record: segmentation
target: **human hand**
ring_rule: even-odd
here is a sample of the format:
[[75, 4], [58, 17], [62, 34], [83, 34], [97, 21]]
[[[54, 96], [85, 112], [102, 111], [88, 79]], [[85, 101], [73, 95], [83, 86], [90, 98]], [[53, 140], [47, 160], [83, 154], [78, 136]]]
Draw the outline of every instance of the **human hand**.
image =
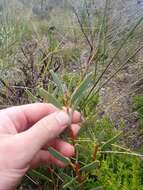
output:
[[[42, 164], [54, 164], [63, 167], [64, 165], [63, 163], [52, 156], [47, 150], [48, 147], [51, 146], [65, 156], [70, 157], [74, 155], [74, 147], [66, 142], [62, 140], [58, 137], [68, 126], [69, 121], [69, 117], [67, 113], [58, 109], [54, 106], [50, 104], [36, 103], [37, 104], [32, 104], [14, 107], [3, 110], [0, 111], [0, 190], [10, 190], [15, 188], [20, 181], [20, 180], [30, 168], [36, 167]], [[76, 136], [80, 128], [78, 124], [81, 117], [79, 112], [73, 112], [72, 125], [73, 134]]]

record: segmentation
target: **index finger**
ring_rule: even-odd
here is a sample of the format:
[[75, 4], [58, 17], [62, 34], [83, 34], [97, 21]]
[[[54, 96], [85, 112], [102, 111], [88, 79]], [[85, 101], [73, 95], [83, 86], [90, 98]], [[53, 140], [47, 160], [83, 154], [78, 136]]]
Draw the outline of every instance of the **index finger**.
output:
[[5, 120], [7, 117], [8, 121], [10, 120], [15, 127], [18, 133], [24, 131], [33, 125], [41, 119], [46, 116], [54, 112], [59, 110], [58, 108], [51, 104], [45, 103], [35, 103], [33, 104], [24, 105], [20, 106], [17, 106], [5, 109], [0, 111], [0, 117], [3, 117], [4, 115]]
[[[19, 106], [17, 106], [5, 109], [0, 111], [0, 117], [2, 117], [5, 119], [5, 123], [9, 123], [10, 120], [16, 129], [18, 133], [26, 130], [36, 123], [37, 122], [48, 115], [61, 110], [58, 109], [58, 108], [51, 104], [45, 103], [33, 103], [35, 104], [30, 104]], [[72, 122], [75, 123], [81, 122], [80, 121], [80, 113], [76, 111], [73, 114]], [[7, 118], [8, 122], [6, 120]]]

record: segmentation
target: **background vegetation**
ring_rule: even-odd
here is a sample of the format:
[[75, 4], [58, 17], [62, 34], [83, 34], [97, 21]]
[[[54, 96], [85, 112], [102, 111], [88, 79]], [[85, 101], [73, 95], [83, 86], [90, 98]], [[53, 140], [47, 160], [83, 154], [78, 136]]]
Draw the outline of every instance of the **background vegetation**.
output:
[[143, 189], [143, 174], [142, 170], [143, 164], [142, 160], [143, 128], [143, 100], [142, 89], [143, 81], [142, 77], [143, 71], [142, 63], [143, 33], [143, 2], [134, 0], [119, 1], [109, 0], [104, 1], [98, 0], [63, 1], [55, 0], [0, 0], [0, 7], [0, 105], [1, 109], [14, 105], [18, 105], [35, 102], [50, 102], [61, 108], [62, 106], [70, 107], [78, 110], [83, 114], [85, 119], [79, 136], [76, 140], [71, 134], [63, 134], [63, 138], [65, 138], [75, 146], [76, 150], [76, 156], [69, 160], [50, 147], [48, 150], [55, 157], [71, 165], [63, 170], [54, 166], [41, 167], [36, 170], [32, 170], [25, 177], [17, 189], [52, 189], [56, 190], [61, 189], [74, 190], [78, 189], [105, 190], [114, 190], [118, 189], [127, 190], [139, 190]]

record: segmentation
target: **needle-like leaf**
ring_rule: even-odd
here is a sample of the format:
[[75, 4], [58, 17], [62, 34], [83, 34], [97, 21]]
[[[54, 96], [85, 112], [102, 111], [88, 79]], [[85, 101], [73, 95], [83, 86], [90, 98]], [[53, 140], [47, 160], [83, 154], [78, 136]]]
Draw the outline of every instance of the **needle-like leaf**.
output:
[[83, 172], [83, 171], [85, 172], [92, 171], [90, 170], [95, 169], [99, 167], [100, 163], [99, 161], [95, 161], [81, 168], [80, 171]]
[[70, 188], [71, 185], [72, 187], [75, 182], [76, 184], [76, 178], [72, 178], [68, 181], [70, 182], [68, 182], [65, 184], [64, 184], [62, 188], [65, 189]]
[[31, 176], [36, 177], [42, 180], [47, 181], [51, 183], [53, 183], [53, 182], [50, 178], [35, 170], [31, 170], [30, 173]]

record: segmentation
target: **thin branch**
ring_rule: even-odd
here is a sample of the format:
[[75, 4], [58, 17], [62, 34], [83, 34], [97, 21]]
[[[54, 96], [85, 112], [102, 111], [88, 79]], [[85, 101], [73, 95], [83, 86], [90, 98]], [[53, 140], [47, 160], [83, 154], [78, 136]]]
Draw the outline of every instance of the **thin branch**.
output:
[[99, 151], [99, 153], [108, 154], [122, 154], [127, 155], [136, 156], [142, 158], [143, 158], [143, 155], [137, 153], [131, 152], [126, 152], [112, 151]]
[[131, 59], [132, 60], [143, 48], [143, 46], [139, 47], [141, 48], [137, 48], [137, 49], [132, 56], [127, 59], [118, 69], [118, 70], [113, 73], [99, 88], [96, 92], [97, 94], [101, 89], [102, 88], [113, 78], [128, 64], [128, 61], [129, 63]]
[[127, 36], [123, 41], [120, 46], [111, 59], [106, 67], [97, 80], [91, 89], [85, 100], [86, 101], [87, 101], [89, 97], [96, 87], [99, 82], [102, 78], [110, 66], [113, 62], [114, 60], [117, 56], [121, 50], [128, 40], [138, 26], [139, 26], [143, 19], [143, 18], [142, 16], [136, 24], [131, 30], [128, 34]]
[[80, 19], [78, 14], [73, 6], [72, 7], [73, 11], [75, 15], [80, 26], [82, 32], [85, 37], [86, 40], [89, 46], [90, 46], [90, 50], [93, 51], [93, 46], [88, 37], [84, 29], [84, 27]]
[[121, 132], [117, 134], [117, 135], [110, 139], [101, 146], [101, 149], [108, 145], [109, 144], [113, 141], [115, 140], [122, 135], [123, 131], [121, 131]]
[[88, 8], [88, 5], [87, 0], [83, 1], [85, 2], [86, 10], [86, 11], [88, 18], [88, 24], [89, 30], [91, 37], [91, 41], [93, 47], [93, 41], [94, 37], [92, 31], [91, 20], [90, 16], [91, 16], [90, 12], [92, 11]]
[[[143, 48], [143, 46], [139, 47], [141, 48], [137, 48], [137, 49], [132, 56], [127, 59], [118, 69], [118, 70], [113, 73], [104, 83], [100, 86], [94, 94], [94, 95], [98, 93], [106, 84], [120, 72], [126, 65], [127, 63], [128, 65], [128, 62], [134, 58]], [[88, 99], [91, 94], [95, 88], [95, 84], [90, 91], [88, 95], [85, 100], [83, 105], [86, 105], [88, 103], [89, 99]]]
[[111, 146], [112, 146], [125, 151], [128, 152], [133, 152], [131, 150], [121, 146], [116, 144], [111, 144]]

